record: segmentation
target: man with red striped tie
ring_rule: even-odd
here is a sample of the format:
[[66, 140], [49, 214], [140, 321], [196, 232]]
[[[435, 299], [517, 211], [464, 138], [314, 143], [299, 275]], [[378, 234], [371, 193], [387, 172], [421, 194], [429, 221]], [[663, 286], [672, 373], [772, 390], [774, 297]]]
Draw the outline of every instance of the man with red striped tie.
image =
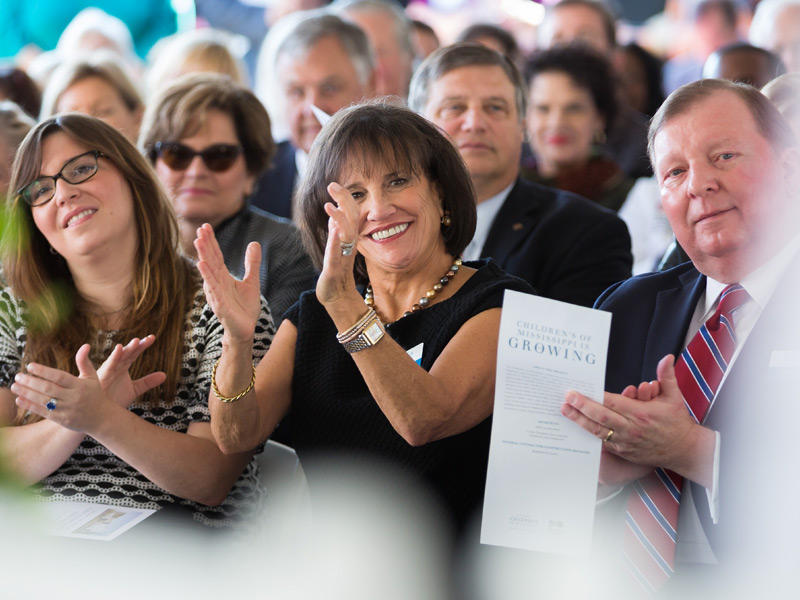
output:
[[649, 131], [649, 151], [665, 210], [678, 240], [692, 260], [671, 270], [633, 278], [606, 291], [594, 306], [613, 313], [604, 403], [598, 403], [576, 393], [568, 393], [561, 412], [603, 441], [599, 492], [597, 544], [611, 543], [621, 551], [620, 589], [632, 597], [744, 597], [760, 590], [778, 598], [797, 570], [792, 558], [800, 549], [800, 513], [795, 506], [798, 489], [788, 458], [800, 418], [800, 389], [793, 379], [800, 366], [800, 329], [796, 317], [800, 276], [800, 150], [787, 122], [757, 89], [721, 80], [701, 80], [675, 90], [655, 116]]

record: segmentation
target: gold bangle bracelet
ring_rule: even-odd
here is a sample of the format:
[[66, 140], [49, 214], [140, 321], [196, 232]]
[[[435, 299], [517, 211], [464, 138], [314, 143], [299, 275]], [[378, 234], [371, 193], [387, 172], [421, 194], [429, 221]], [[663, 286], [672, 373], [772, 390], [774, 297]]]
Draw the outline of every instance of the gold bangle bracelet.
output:
[[356, 337], [365, 324], [375, 313], [373, 309], [369, 308], [367, 312], [352, 326], [345, 331], [337, 334], [337, 341], [343, 342]]
[[252, 366], [252, 377], [250, 382], [246, 389], [237, 395], [230, 397], [223, 396], [217, 387], [216, 378], [216, 373], [221, 357], [216, 362], [212, 370], [212, 374], [211, 383], [212, 389], [219, 400], [224, 403], [232, 403], [238, 401], [252, 390], [254, 386], [256, 378], [256, 371], [255, 366]]

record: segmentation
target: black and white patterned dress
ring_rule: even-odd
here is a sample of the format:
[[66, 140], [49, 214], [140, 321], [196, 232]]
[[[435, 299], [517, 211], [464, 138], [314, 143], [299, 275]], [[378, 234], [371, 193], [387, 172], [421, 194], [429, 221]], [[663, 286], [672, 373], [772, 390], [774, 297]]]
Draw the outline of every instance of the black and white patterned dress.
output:
[[[82, 501], [138, 508], [155, 509], [171, 505], [183, 506], [192, 512], [194, 519], [206, 525], [217, 527], [241, 527], [246, 525], [250, 514], [260, 508], [263, 494], [258, 485], [258, 471], [255, 459], [250, 462], [223, 503], [215, 507], [210, 507], [177, 497], [165, 491], [89, 436], [86, 436], [70, 458], [57, 470], [34, 487], [35, 499], [42, 501]], [[177, 432], [186, 432], [191, 423], [210, 421], [208, 401], [212, 368], [221, 353], [223, 328], [199, 289], [187, 317], [184, 341], [183, 360], [176, 396], [172, 404], [163, 401], [149, 406], [136, 401], [129, 407], [130, 411], [153, 424]], [[10, 387], [20, 367], [27, 332], [25, 308], [9, 289], [0, 290], [0, 386]], [[256, 328], [253, 355], [256, 362], [265, 354], [275, 333], [272, 319], [265, 301], [262, 297], [262, 309]], [[92, 355], [93, 364], [98, 365], [113, 349], [115, 332], [98, 332]]]

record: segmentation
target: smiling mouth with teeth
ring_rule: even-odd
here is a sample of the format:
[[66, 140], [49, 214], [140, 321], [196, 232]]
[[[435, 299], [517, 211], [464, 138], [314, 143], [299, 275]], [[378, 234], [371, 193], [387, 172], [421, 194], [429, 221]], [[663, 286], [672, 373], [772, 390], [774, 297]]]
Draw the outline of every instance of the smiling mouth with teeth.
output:
[[403, 232], [407, 229], [409, 225], [408, 222], [400, 225], [395, 226], [388, 229], [378, 231], [370, 235], [371, 238], [376, 241], [380, 241], [385, 239], [396, 235]]
[[91, 214], [94, 214], [96, 211], [92, 209], [87, 209], [71, 217], [66, 223], [66, 227], [70, 227], [73, 223], [82, 218]]

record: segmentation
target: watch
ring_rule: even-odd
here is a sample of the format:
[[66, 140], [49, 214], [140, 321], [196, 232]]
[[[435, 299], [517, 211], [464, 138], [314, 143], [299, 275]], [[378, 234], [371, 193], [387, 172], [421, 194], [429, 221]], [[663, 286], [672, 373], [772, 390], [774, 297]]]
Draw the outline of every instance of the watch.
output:
[[376, 315], [371, 322], [367, 325], [360, 334], [353, 339], [342, 344], [344, 348], [347, 352], [352, 354], [373, 346], [384, 336], [385, 331], [379, 318]]

